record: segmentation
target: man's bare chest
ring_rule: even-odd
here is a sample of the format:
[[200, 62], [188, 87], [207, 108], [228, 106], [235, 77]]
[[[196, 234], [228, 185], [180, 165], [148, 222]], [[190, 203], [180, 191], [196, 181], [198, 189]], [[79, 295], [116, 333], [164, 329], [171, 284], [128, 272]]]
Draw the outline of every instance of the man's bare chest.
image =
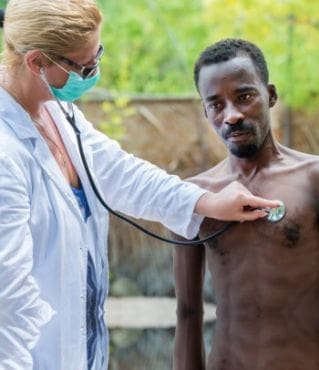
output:
[[[270, 222], [266, 218], [252, 222], [236, 223], [223, 234], [206, 244], [206, 256], [212, 273], [218, 277], [235, 278], [244, 281], [255, 278], [264, 281], [276, 281], [286, 285], [299, 284], [300, 279], [309, 279], [309, 285], [319, 269], [319, 221], [318, 202], [307, 188], [309, 188], [303, 179], [294, 182], [287, 176], [281, 181], [259, 183], [255, 189], [250, 189], [259, 195], [271, 199], [279, 199], [284, 202], [286, 209], [285, 217], [280, 222]], [[203, 237], [214, 232], [223, 227], [224, 223], [216, 220], [205, 219], [200, 230], [200, 236]], [[304, 281], [303, 287], [308, 284]]]

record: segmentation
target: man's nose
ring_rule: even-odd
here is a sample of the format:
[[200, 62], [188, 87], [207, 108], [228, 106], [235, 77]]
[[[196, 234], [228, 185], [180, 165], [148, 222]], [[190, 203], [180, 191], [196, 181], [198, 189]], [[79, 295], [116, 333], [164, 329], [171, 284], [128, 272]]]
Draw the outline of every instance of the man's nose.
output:
[[224, 123], [231, 125], [236, 124], [243, 121], [244, 117], [243, 113], [234, 105], [234, 104], [230, 103], [226, 105], [224, 112]]

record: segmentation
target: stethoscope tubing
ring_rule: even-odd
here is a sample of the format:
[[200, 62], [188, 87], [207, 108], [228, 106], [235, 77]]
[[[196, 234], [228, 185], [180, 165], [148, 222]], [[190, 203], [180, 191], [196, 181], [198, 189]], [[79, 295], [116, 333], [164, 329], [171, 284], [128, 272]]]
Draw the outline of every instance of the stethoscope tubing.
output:
[[207, 242], [221, 235], [237, 222], [232, 221], [226, 222], [224, 226], [215, 232], [201, 239], [196, 238], [195, 240], [184, 241], [166, 238], [150, 231], [120, 213], [113, 210], [105, 201], [97, 188], [90, 170], [85, 156], [83, 147], [81, 139], [81, 133], [76, 125], [75, 121], [75, 117], [72, 104], [70, 104], [72, 111], [72, 116], [67, 112], [65, 110], [60, 102], [58, 102], [66, 118], [72, 127], [75, 133], [78, 147], [80, 154], [81, 159], [93, 191], [99, 201], [106, 210], [115, 216], [121, 219], [139, 230], [149, 236], [166, 243], [185, 246], [195, 246], [202, 245]]

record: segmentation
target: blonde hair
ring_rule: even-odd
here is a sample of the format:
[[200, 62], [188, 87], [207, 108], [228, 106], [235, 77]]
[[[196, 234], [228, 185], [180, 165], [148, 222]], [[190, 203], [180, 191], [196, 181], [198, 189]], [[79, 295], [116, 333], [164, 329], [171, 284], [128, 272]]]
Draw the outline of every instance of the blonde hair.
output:
[[98, 28], [102, 20], [102, 16], [96, 4], [95, 0], [10, 0], [7, 5], [5, 14], [4, 27], [4, 47], [2, 55], [2, 61], [9, 69], [18, 67], [23, 64], [23, 55], [30, 50], [40, 50], [53, 58], [58, 55], [62, 56], [68, 53], [79, 50], [83, 44], [89, 40]]

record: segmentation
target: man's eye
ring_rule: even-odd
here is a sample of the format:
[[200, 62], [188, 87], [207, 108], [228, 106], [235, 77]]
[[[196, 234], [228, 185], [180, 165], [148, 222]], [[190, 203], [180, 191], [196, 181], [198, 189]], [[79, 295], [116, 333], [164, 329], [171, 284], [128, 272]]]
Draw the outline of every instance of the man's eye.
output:
[[239, 98], [240, 101], [246, 101], [252, 98], [252, 94], [250, 93], [247, 93], [240, 95]]
[[208, 107], [211, 109], [215, 110], [219, 110], [222, 106], [223, 105], [219, 102], [212, 102], [208, 104]]

